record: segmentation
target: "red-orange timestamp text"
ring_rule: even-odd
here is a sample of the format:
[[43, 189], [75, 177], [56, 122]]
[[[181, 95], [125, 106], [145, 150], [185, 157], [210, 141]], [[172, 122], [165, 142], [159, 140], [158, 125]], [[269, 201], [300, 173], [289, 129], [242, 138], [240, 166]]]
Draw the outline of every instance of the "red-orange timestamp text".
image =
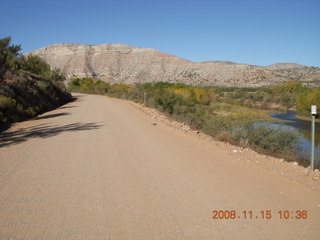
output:
[[302, 220], [307, 219], [308, 215], [307, 210], [281, 210], [274, 212], [270, 210], [262, 210], [258, 211], [246, 210], [241, 211], [231, 210], [213, 210], [212, 214], [212, 219], [216, 220], [223, 219], [271, 219], [275, 217], [276, 216], [277, 218], [286, 220], [289, 219], [293, 219]]

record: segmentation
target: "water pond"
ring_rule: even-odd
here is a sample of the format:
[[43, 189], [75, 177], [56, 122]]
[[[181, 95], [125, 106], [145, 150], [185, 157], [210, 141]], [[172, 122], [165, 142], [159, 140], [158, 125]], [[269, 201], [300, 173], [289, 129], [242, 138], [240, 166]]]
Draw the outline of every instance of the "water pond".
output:
[[[299, 142], [299, 146], [296, 150], [298, 155], [306, 158], [310, 159], [311, 149], [311, 115], [310, 117], [310, 121], [300, 119], [296, 118], [296, 114], [294, 111], [290, 111], [286, 113], [275, 114], [271, 114], [270, 117], [278, 120], [282, 120], [282, 123], [275, 123], [271, 125], [282, 128], [286, 128], [294, 131], [300, 134]], [[320, 123], [316, 122], [315, 127], [315, 161], [320, 163]]]

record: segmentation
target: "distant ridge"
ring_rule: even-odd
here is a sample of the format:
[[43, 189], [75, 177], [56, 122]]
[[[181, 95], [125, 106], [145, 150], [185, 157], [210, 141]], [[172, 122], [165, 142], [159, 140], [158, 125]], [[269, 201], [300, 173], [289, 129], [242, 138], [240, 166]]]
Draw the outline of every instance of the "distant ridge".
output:
[[276, 64], [272, 64], [264, 67], [270, 70], [274, 70], [289, 69], [299, 68], [303, 68], [307, 67], [307, 66], [299, 64], [293, 63], [274, 63]]
[[162, 81], [176, 83], [183, 83], [191, 85], [208, 86], [220, 86], [257, 87], [274, 85], [289, 80], [301, 80], [305, 85], [314, 86], [320, 86], [320, 68], [303, 66], [303, 65], [292, 63], [278, 63], [267, 66], [256, 66], [223, 61], [192, 62], [157, 50], [140, 48], [117, 43], [118, 44], [102, 44], [94, 45], [72, 44], [57, 44], [44, 47], [26, 54], [38, 55], [44, 59], [53, 67], [59, 68], [65, 73], [68, 78], [79, 77], [91, 77], [114, 83], [133, 83], [156, 82]]

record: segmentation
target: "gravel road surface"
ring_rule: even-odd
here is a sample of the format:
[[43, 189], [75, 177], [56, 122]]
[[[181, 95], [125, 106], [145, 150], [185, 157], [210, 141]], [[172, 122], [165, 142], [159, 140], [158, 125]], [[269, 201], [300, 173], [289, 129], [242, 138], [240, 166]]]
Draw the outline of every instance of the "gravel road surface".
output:
[[[125, 101], [101, 96], [76, 94], [77, 100], [29, 121], [18, 123], [0, 134], [0, 239], [86, 239], [149, 239], [162, 239], [166, 240], [193, 239], [197, 240], [208, 239], [320, 239], [320, 191], [265, 169], [245, 162], [246, 155], [242, 155], [243, 160], [239, 160], [236, 154], [211, 144], [205, 144], [179, 130], [175, 130], [161, 122], [156, 122], [152, 117]], [[237, 214], [235, 219], [212, 219], [214, 210], [230, 211], [234, 210]], [[279, 211], [289, 210], [290, 216], [286, 219], [280, 219]], [[296, 219], [302, 210], [307, 210], [306, 219]], [[271, 211], [271, 219], [266, 219], [266, 210]], [[253, 161], [253, 155], [247, 155], [248, 160]], [[245, 220], [243, 211], [247, 211]]]

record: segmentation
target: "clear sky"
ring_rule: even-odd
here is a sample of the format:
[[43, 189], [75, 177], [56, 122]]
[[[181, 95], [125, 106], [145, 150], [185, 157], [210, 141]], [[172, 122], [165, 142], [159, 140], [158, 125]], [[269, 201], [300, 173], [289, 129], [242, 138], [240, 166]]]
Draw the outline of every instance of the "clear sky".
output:
[[49, 45], [59, 43], [79, 43], [86, 44], [119, 43], [146, 48], [152, 48], [193, 61], [224, 60], [255, 65], [266, 65], [278, 62], [292, 62], [312, 66], [320, 66], [320, 0], [180, 0], [103, 0], [15, 0], [0, 0], [0, 38], [11, 35], [14, 44], [21, 44], [24, 52], [30, 51]]

